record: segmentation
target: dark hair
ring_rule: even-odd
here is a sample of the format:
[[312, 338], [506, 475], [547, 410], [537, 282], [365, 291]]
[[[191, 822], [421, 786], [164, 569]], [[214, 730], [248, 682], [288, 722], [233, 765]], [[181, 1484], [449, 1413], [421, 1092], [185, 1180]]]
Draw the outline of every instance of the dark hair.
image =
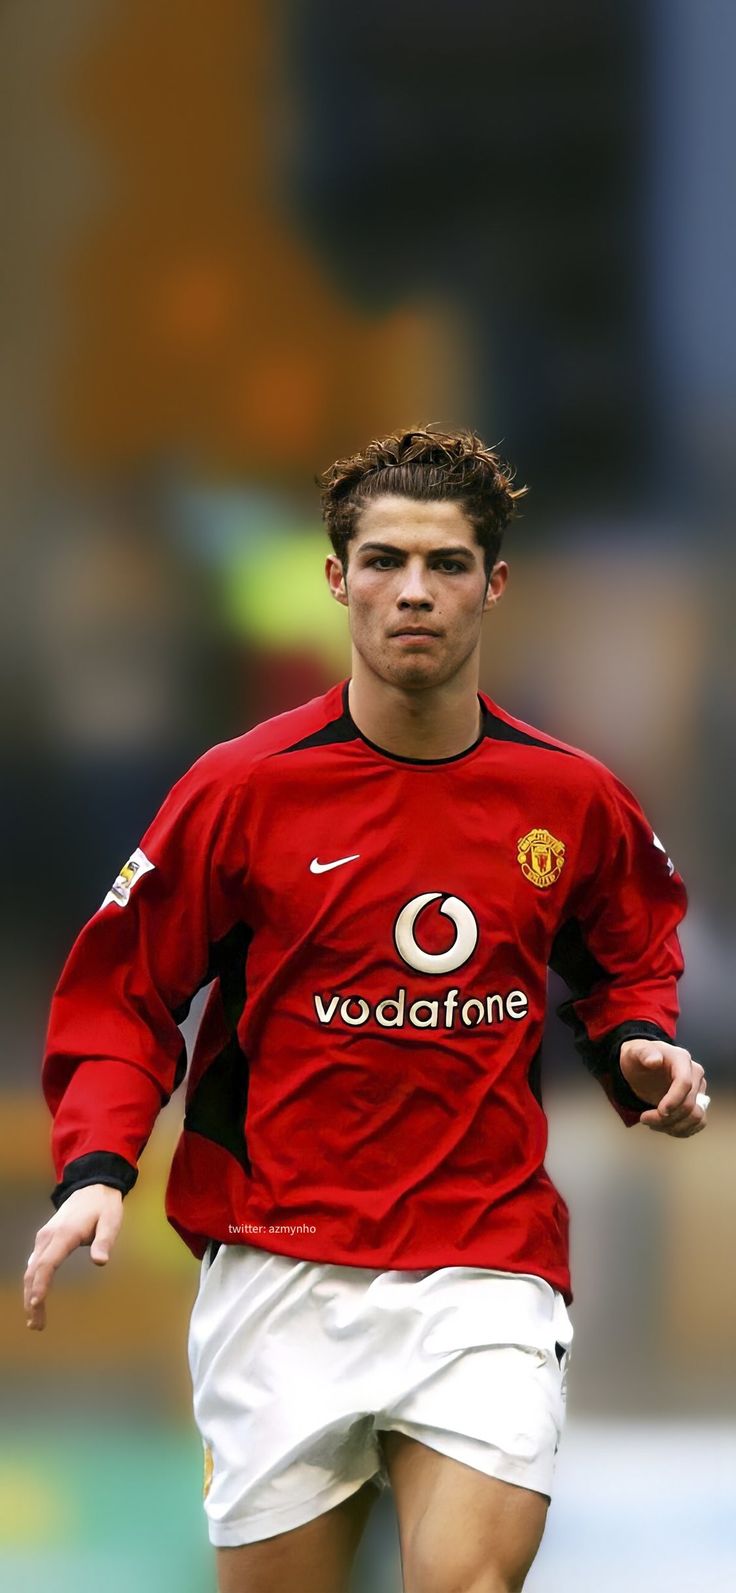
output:
[[354, 534], [356, 517], [369, 499], [387, 493], [426, 501], [455, 500], [461, 504], [484, 552], [485, 571], [489, 577], [500, 551], [504, 529], [516, 512], [516, 501], [526, 494], [527, 487], [513, 488], [514, 472], [473, 432], [464, 428], [450, 433], [430, 427], [397, 432], [369, 444], [364, 451], [335, 462], [316, 479], [321, 489], [322, 513], [335, 554], [346, 568], [349, 542]]

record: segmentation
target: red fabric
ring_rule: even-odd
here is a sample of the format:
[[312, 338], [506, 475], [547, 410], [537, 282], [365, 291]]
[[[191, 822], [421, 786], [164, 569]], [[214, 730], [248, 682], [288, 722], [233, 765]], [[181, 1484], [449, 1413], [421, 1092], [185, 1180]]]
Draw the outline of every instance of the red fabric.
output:
[[[173, 1163], [167, 1196], [168, 1218], [198, 1255], [207, 1236], [312, 1259], [372, 1267], [420, 1268], [464, 1264], [540, 1274], [570, 1297], [566, 1206], [543, 1170], [548, 1125], [528, 1082], [543, 1030], [547, 966], [556, 935], [573, 919], [603, 974], [574, 1005], [593, 1043], [623, 1022], [642, 1019], [674, 1033], [681, 958], [676, 932], [686, 896], [632, 795], [597, 761], [523, 725], [485, 698], [488, 734], [461, 758], [433, 763], [401, 762], [373, 748], [350, 727], [339, 685], [323, 696], [205, 754], [173, 789], [140, 845], [153, 868], [132, 883], [127, 906], [108, 901], [83, 930], [68, 959], [52, 1006], [43, 1079], [52, 1113], [56, 1174], [89, 1150], [113, 1151], [134, 1164], [176, 1079], [182, 1039], [174, 1015], [212, 972], [212, 949], [241, 923], [251, 934], [244, 967], [232, 956], [211, 996], [187, 1085], [188, 1120]], [[536, 880], [527, 876], [532, 832], [543, 831], [566, 849], [555, 881], [541, 841]], [[244, 1131], [217, 1090], [224, 1076], [248, 1089]], [[294, 750], [295, 744], [331, 724], [326, 743]], [[236, 1040], [223, 1067], [221, 1054], [241, 1004]], [[318, 873], [309, 871], [313, 861], [352, 860]], [[416, 963], [447, 952], [452, 967]], [[410, 904], [430, 892], [436, 897], [413, 913]], [[617, 1105], [624, 1122], [638, 1115]]]

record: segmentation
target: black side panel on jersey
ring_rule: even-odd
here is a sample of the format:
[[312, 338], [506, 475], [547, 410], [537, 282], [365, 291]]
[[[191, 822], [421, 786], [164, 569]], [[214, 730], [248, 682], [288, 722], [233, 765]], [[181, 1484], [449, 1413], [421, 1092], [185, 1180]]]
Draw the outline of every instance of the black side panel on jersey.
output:
[[252, 932], [245, 924], [237, 924], [212, 950], [209, 977], [219, 978], [222, 1002], [231, 1033], [226, 1045], [210, 1064], [199, 1081], [186, 1110], [184, 1127], [213, 1141], [233, 1155], [246, 1172], [251, 1173], [245, 1135], [245, 1120], [248, 1098], [249, 1070], [248, 1060], [238, 1041], [237, 1028], [246, 1000], [246, 963]]
[[281, 749], [276, 756], [316, 747], [359, 740], [359, 734], [349, 715], [344, 712], [336, 718], [309, 735], [291, 745]]
[[[220, 978], [223, 1003], [232, 1032], [229, 1042], [204, 1075], [187, 1110], [184, 1124], [223, 1145], [249, 1170], [244, 1131], [248, 1084], [248, 1063], [237, 1042], [237, 1025], [245, 1002], [245, 965], [251, 932], [245, 925], [237, 924], [223, 939], [212, 947], [207, 972], [197, 988], [171, 1015], [178, 1026], [185, 1020], [195, 994], [216, 977]], [[94, 1183], [104, 1183], [119, 1190], [125, 1196], [135, 1184], [138, 1170], [118, 1154], [102, 1151], [89, 1153], [67, 1164], [61, 1181], [55, 1186], [50, 1198], [57, 1209], [73, 1192]], [[187, 1050], [183, 1040], [173, 1083], [174, 1091], [184, 1079], [187, 1067]], [[163, 1094], [161, 1105], [168, 1103], [171, 1095]]]
[[559, 930], [553, 942], [549, 960], [549, 967], [565, 981], [572, 996], [557, 1008], [558, 1017], [572, 1030], [576, 1047], [593, 1074], [597, 1077], [605, 1070], [606, 1059], [602, 1048], [591, 1041], [584, 1024], [575, 1010], [574, 1003], [586, 997], [597, 983], [608, 980], [609, 976], [590, 951], [585, 942], [579, 921], [572, 917]]
[[528, 1083], [532, 1094], [540, 1107], [543, 1105], [541, 1082], [542, 1054], [542, 1045], [540, 1044], [537, 1048], [530, 1062], [528, 1074]]
[[571, 749], [542, 740], [517, 727], [510, 724], [494, 714], [484, 705], [484, 735], [490, 739], [537, 747], [547, 751], [561, 753], [572, 756], [576, 756], [575, 752]]
[[[318, 730], [280, 751], [277, 756], [310, 748], [355, 741], [362, 741], [387, 756], [393, 756], [374, 743], [358, 729], [350, 714], [346, 682], [343, 694], [343, 712]], [[551, 752], [558, 752], [575, 757], [574, 750], [550, 743], [512, 725], [491, 712], [480, 698], [483, 721], [480, 740], [485, 738], [536, 747]], [[396, 762], [423, 763], [451, 763], [455, 758], [429, 759], [401, 758], [394, 754]], [[461, 758], [474, 749], [470, 748], [457, 756]]]

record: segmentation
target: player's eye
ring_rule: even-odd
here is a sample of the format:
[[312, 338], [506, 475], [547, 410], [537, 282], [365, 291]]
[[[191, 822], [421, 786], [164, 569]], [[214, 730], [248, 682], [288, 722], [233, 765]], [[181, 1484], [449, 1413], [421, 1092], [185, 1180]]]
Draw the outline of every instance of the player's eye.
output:
[[[443, 573], [464, 573], [467, 567], [464, 562], [452, 559], [444, 559], [435, 561], [433, 567]], [[377, 555], [367, 561], [368, 567], [383, 570], [396, 567], [400, 562], [397, 556], [391, 555]]]

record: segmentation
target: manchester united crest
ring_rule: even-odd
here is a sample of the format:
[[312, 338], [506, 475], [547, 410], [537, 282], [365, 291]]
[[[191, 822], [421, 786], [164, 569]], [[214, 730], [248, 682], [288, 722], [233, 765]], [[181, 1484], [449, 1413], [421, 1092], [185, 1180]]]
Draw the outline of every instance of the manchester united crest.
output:
[[552, 885], [559, 879], [565, 861], [565, 844], [554, 837], [546, 828], [535, 828], [519, 840], [517, 858], [524, 875], [532, 884], [541, 889], [545, 889]]

